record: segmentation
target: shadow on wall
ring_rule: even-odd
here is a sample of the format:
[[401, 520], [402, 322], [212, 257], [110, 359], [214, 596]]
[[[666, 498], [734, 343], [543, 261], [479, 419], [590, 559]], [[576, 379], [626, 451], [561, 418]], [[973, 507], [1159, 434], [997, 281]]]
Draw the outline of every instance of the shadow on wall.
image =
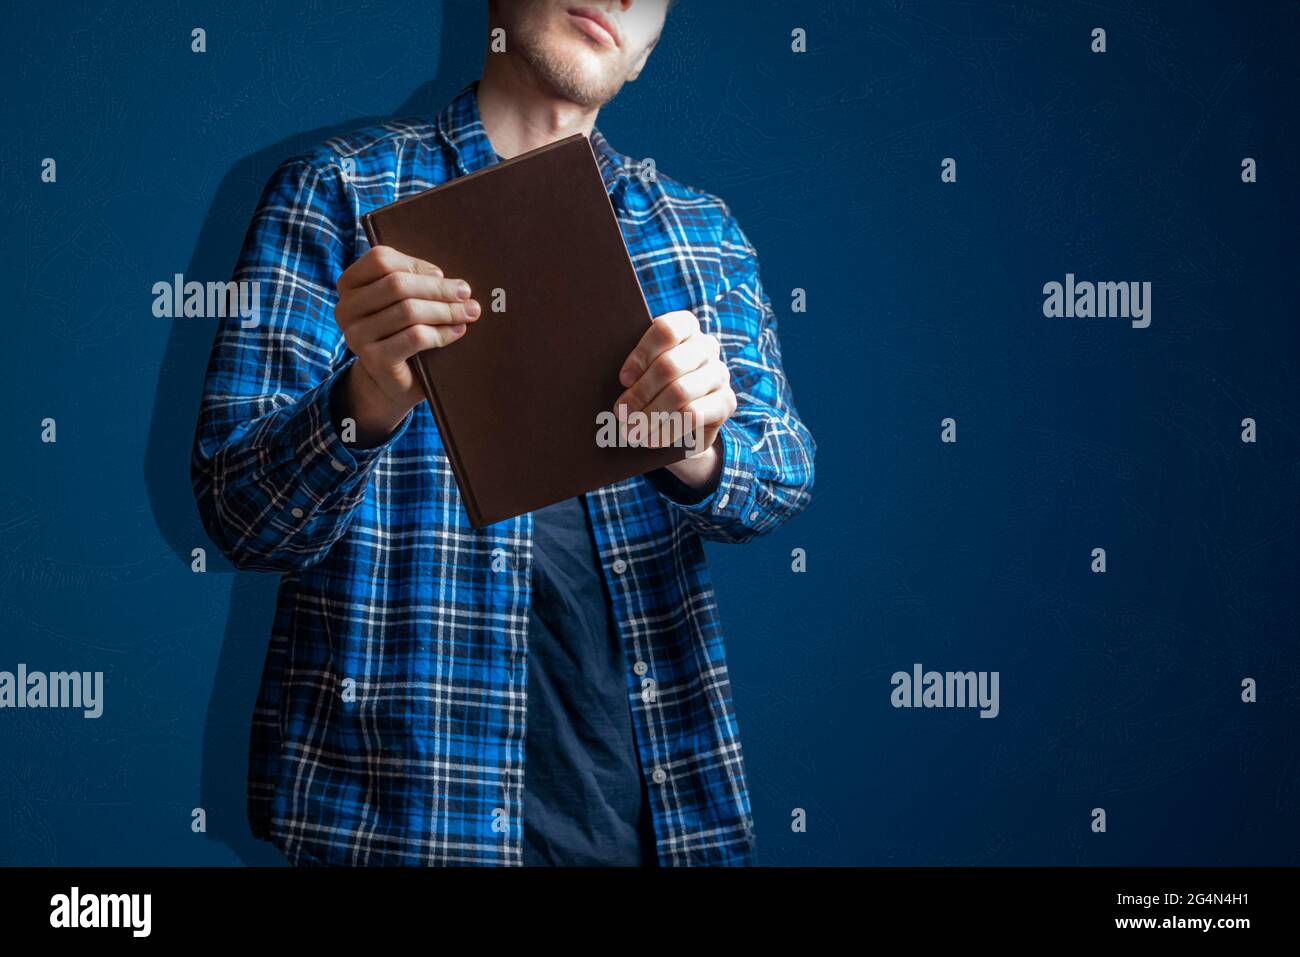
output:
[[[230, 601], [205, 724], [199, 804], [207, 810], [208, 837], [229, 847], [241, 861], [252, 866], [285, 863], [277, 850], [252, 836], [246, 817], [248, 739], [252, 712], [266, 652], [279, 579], [271, 573], [238, 572], [213, 549], [199, 520], [189, 478], [189, 463], [203, 381], [215, 330], [209, 323], [172, 323], [158, 379], [146, 455], [145, 477], [154, 520], [176, 558], [189, 567], [193, 547], [205, 547], [209, 553], [209, 573], [231, 576]], [[263, 185], [280, 162], [335, 135], [384, 119], [372, 116], [297, 133], [236, 163], [224, 176], [216, 192], [183, 275], [212, 279], [230, 276]], [[437, 78], [420, 86], [390, 115], [396, 117], [434, 114], [470, 79], [479, 74], [485, 23], [459, 17], [444, 33]]]

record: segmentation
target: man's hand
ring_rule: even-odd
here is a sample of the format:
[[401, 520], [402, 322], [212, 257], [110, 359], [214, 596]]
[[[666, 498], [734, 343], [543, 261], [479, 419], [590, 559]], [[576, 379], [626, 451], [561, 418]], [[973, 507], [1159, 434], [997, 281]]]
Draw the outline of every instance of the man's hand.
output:
[[658, 316], [624, 363], [618, 377], [625, 390], [615, 404], [615, 414], [624, 405], [626, 415], [639, 410], [650, 416], [662, 412], [681, 412], [691, 433], [692, 452], [689, 457], [666, 467], [693, 489], [702, 489], [715, 481], [721, 466], [721, 455], [716, 446], [720, 426], [735, 412], [737, 401], [729, 381], [729, 372], [721, 357], [718, 339], [703, 333], [693, 312], [677, 311]]
[[458, 339], [482, 311], [464, 280], [446, 278], [439, 267], [382, 245], [373, 247], [341, 274], [337, 284], [339, 297], [334, 317], [357, 361], [336, 385], [333, 403], [336, 429], [341, 419], [350, 416], [357, 423], [357, 446], [372, 447], [383, 441], [424, 397], [406, 359], [426, 349], [442, 347]]

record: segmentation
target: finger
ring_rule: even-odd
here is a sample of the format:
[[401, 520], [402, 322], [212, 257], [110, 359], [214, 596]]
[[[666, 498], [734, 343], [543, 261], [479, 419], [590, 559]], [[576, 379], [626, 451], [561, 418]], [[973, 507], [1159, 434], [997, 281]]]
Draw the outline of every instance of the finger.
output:
[[392, 304], [408, 299], [430, 300], [444, 302], [463, 302], [470, 299], [471, 293], [469, 285], [463, 280], [400, 271], [386, 274], [370, 284], [349, 291], [347, 311], [354, 316], [362, 316], [379, 312]]
[[687, 373], [697, 370], [716, 357], [716, 341], [707, 336], [694, 336], [657, 356], [645, 371], [619, 398], [614, 407], [625, 403], [630, 411], [644, 408], [655, 396], [671, 383]]
[[412, 356], [428, 349], [443, 347], [460, 338], [467, 328], [464, 324], [446, 326], [412, 325], [389, 337], [372, 342], [363, 348], [364, 356], [368, 361], [390, 369], [395, 369]]
[[680, 411], [693, 401], [720, 389], [729, 384], [729, 374], [725, 365], [719, 361], [708, 361], [697, 369], [681, 376], [670, 382], [642, 408], [647, 413]]
[[620, 385], [629, 386], [637, 380], [659, 355], [696, 334], [699, 330], [698, 320], [691, 312], [682, 310], [664, 314], [655, 318], [637, 345], [624, 362], [619, 374]]
[[702, 452], [712, 445], [723, 423], [729, 419], [736, 409], [736, 397], [730, 388], [724, 387], [692, 401], [682, 410], [686, 431], [694, 438], [687, 440], [683, 440], [683, 444], [691, 446], [695, 455]]
[[442, 270], [434, 264], [399, 252], [391, 247], [380, 245], [371, 248], [340, 275], [337, 285], [340, 292], [347, 287], [353, 289], [367, 285], [392, 272], [407, 272], [433, 276], [443, 276]]
[[344, 328], [350, 346], [362, 345], [389, 337], [412, 325], [452, 325], [469, 323], [476, 320], [480, 314], [478, 304], [472, 300], [460, 303], [451, 304], [420, 299], [405, 299], [378, 312], [347, 323]]
[[735, 407], [734, 393], [724, 385], [716, 389], [695, 397], [676, 410], [643, 410], [647, 442], [651, 447], [674, 446], [691, 449], [693, 454], [700, 452], [713, 442], [723, 422], [729, 418]]

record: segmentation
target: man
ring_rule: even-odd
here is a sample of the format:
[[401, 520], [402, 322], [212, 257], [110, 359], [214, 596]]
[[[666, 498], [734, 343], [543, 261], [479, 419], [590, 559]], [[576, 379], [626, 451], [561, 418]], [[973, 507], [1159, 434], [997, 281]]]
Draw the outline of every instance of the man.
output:
[[[235, 565], [284, 575], [250, 741], [249, 817], [254, 830], [297, 864], [507, 864], [666, 865], [755, 863], [750, 804], [716, 608], [701, 541], [744, 542], [781, 524], [810, 501], [815, 443], [797, 416], [780, 362], [775, 315], [761, 285], [755, 252], [723, 201], [642, 169], [612, 148], [594, 126], [598, 109], [641, 72], [664, 26], [668, 0], [627, 0], [576, 7], [560, 0], [496, 0], [489, 4], [490, 29], [502, 28], [507, 50], [487, 53], [484, 72], [435, 117], [361, 130], [280, 165], [268, 184], [245, 241], [235, 279], [262, 283], [260, 323], [227, 322], [217, 333], [192, 457], [194, 487], [206, 529]], [[368, 249], [360, 214], [578, 131], [587, 133], [655, 321], [620, 369], [609, 369], [630, 411], [683, 411], [698, 425], [701, 452], [668, 467], [481, 530], [470, 527], [434, 421], [405, 359], [473, 335], [484, 292], [385, 246]]]

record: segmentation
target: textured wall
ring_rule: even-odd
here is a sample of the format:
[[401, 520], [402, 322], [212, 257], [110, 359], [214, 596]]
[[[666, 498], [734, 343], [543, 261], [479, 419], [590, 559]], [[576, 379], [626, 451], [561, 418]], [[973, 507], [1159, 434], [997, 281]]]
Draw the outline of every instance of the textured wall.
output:
[[[1297, 491], [1300, 481], [1296, 308], [1296, 3], [1286, 4], [722, 3], [684, 0], [644, 75], [603, 113], [599, 125], [616, 147], [729, 201], [761, 255], [798, 407], [820, 444], [814, 505], [794, 523], [751, 546], [712, 549], [764, 864], [1236, 864], [1300, 862], [1297, 642]], [[242, 813], [247, 727], [275, 595], [275, 580], [212, 562], [206, 575], [190, 572], [190, 549], [206, 544], [190, 495], [187, 460], [212, 322], [153, 317], [151, 285], [171, 278], [226, 279], [263, 180], [282, 157], [374, 116], [433, 112], [478, 69], [484, 14], [479, 4], [181, 3], [18, 7], [0, 38], [5, 73], [0, 181], [8, 467], [0, 470], [0, 669], [103, 671], [105, 713], [0, 709], [0, 863], [277, 863], [277, 853], [249, 837]], [[913, 668], [998, 672], [999, 710], [893, 708], [891, 675]], [[1045, 318], [1043, 285], [1081, 280], [1151, 282], [1150, 326], [1119, 319]], [[192, 808], [207, 809], [207, 834], [190, 832]], [[194, 26], [207, 30], [207, 53], [190, 52]], [[1242, 158], [1258, 161], [1257, 183], [1242, 182]], [[791, 549], [806, 549], [807, 572], [791, 572]], [[793, 28], [806, 29], [808, 52], [791, 52]], [[57, 182], [41, 182], [43, 158], [57, 160]], [[807, 312], [791, 312], [793, 288], [807, 290]], [[1258, 702], [1242, 702], [1244, 678], [1258, 681]], [[1106, 29], [1106, 52], [1091, 52], [1093, 28]], [[807, 811], [807, 832], [790, 830], [794, 808]], [[1092, 572], [1093, 548], [1106, 549], [1106, 573]], [[1093, 808], [1106, 809], [1106, 833], [1092, 832]], [[941, 181], [943, 158], [956, 160], [956, 182]], [[1241, 441], [1245, 417], [1256, 420], [1257, 442]], [[957, 441], [941, 442], [941, 420], [951, 417]], [[57, 422], [57, 442], [42, 442], [44, 419]]]

